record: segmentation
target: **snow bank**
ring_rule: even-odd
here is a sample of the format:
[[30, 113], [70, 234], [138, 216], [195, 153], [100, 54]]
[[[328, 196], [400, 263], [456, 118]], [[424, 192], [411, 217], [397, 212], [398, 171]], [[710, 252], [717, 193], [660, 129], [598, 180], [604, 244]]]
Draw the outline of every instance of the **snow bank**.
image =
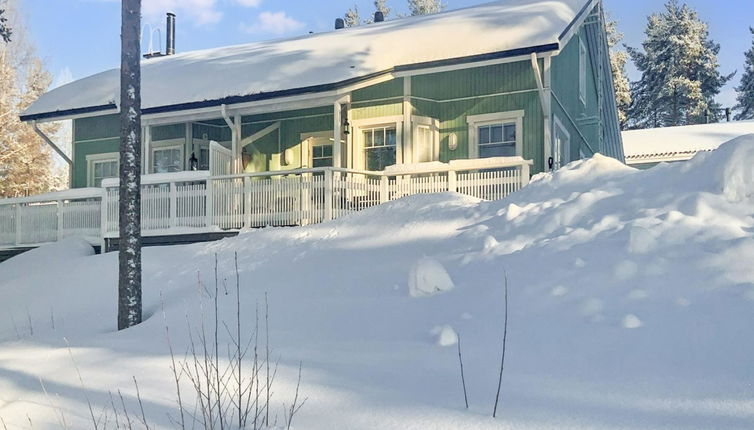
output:
[[438, 261], [432, 258], [424, 257], [415, 263], [409, 274], [408, 280], [409, 292], [412, 297], [422, 297], [431, 296], [452, 290], [455, 286], [450, 276], [442, 264]]
[[[151, 429], [173, 429], [167, 413], [175, 413], [169, 354], [164, 335], [167, 322], [174, 351], [186, 351], [190, 342], [188, 326], [213, 325], [214, 259], [218, 257], [219, 314], [224, 322], [236, 315], [235, 252], [238, 256], [243, 327], [254, 327], [256, 306], [269, 296], [272, 349], [281, 362], [275, 388], [276, 410], [295, 393], [299, 361], [303, 362], [302, 395], [308, 397], [295, 426], [314, 430], [336, 428], [475, 429], [749, 429], [754, 421], [754, 375], [751, 371], [754, 331], [754, 204], [749, 166], [754, 165], [754, 137], [740, 138], [692, 161], [638, 172], [602, 156], [574, 163], [551, 175], [540, 175], [530, 186], [502, 201], [484, 202], [451, 193], [409, 197], [328, 223], [306, 227], [261, 229], [213, 243], [144, 250], [144, 324], [115, 334], [116, 255], [93, 256], [42, 249], [26, 256], [24, 276], [9, 276], [21, 260], [0, 263], [0, 415], [10, 428], [28, 428], [28, 415], [37, 430], [59, 428], [57, 410], [64, 411], [71, 429], [88, 427], [86, 397], [99, 407], [109, 405], [108, 392], [121, 389], [128, 405], [137, 407], [132, 376], [137, 376]], [[508, 339], [499, 419], [490, 419], [499, 365], [505, 315], [504, 275], [508, 277]], [[463, 335], [462, 352], [471, 410], [465, 409], [459, 380], [457, 334]], [[87, 388], [82, 389], [62, 338], [67, 337]], [[57, 408], [52, 408], [38, 384], [41, 376]], [[405, 291], [407, 280], [415, 293], [431, 295], [419, 301]]]

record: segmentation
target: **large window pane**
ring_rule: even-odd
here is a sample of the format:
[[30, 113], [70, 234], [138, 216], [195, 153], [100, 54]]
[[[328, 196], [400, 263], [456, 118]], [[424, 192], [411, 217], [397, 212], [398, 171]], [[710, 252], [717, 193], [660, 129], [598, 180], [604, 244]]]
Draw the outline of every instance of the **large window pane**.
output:
[[106, 161], [95, 161], [92, 165], [93, 172], [92, 173], [92, 185], [95, 187], [101, 187], [102, 181], [109, 178], [114, 178], [118, 176], [118, 162], [115, 160], [110, 160]]
[[479, 130], [479, 143], [482, 144], [486, 144], [490, 143], [490, 128], [488, 127], [480, 127]]
[[396, 160], [396, 155], [397, 133], [395, 127], [378, 127], [376, 128], [364, 131], [365, 165], [368, 170], [381, 171], [387, 166], [395, 164]]
[[479, 141], [479, 157], [483, 158], [496, 157], [511, 157], [516, 155], [517, 127], [515, 123], [501, 123], [482, 126], [478, 127]]
[[160, 149], [154, 150], [154, 173], [161, 173], [178, 172], [183, 170], [182, 151], [178, 148], [168, 148], [166, 149]]

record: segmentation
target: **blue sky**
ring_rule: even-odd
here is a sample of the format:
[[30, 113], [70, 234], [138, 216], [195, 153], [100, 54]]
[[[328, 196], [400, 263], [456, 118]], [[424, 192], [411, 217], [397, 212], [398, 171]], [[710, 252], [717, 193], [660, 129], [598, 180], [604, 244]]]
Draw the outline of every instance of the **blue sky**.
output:
[[[328, 30], [332, 27], [334, 19], [355, 3], [365, 16], [373, 10], [371, 0], [143, 0], [145, 21], [163, 29], [165, 11], [172, 10], [178, 14], [177, 49], [183, 51], [220, 46]], [[56, 75], [58, 82], [81, 78], [118, 65], [119, 49], [120, 2], [116, 0], [19, 0], [33, 39], [50, 72]], [[724, 74], [743, 69], [743, 52], [752, 44], [748, 26], [754, 26], [754, 3], [750, 0], [686, 0], [710, 25], [712, 37], [721, 44], [720, 61]], [[604, 0], [608, 12], [620, 22], [620, 29], [626, 36], [625, 42], [631, 46], [640, 46], [647, 17], [652, 12], [661, 10], [664, 0]], [[734, 103], [735, 95], [733, 88], [738, 82], [738, 76], [724, 90], [719, 99], [726, 106]], [[480, 4], [485, 0], [445, 0], [450, 9]], [[400, 12], [405, 11], [405, 0], [392, 0], [387, 3]], [[637, 78], [632, 70], [632, 78]]]

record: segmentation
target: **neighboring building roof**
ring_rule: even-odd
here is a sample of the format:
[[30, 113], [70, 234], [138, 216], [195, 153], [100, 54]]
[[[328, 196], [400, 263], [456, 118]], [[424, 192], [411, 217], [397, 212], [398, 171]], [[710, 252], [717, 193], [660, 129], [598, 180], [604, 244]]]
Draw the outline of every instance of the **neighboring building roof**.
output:
[[711, 151], [728, 141], [743, 135], [754, 134], [754, 121], [738, 121], [732, 122], [672, 127], [626, 131], [622, 132], [626, 163], [630, 165], [635, 164], [654, 163], [674, 161], [684, 161], [693, 158], [698, 152]]
[[[145, 113], [182, 110], [198, 107], [215, 106], [295, 94], [324, 91], [381, 74], [418, 68], [486, 60], [559, 49], [561, 41], [577, 20], [590, 10], [597, 0], [500, 0], [485, 4], [428, 16], [404, 18], [373, 24], [298, 37], [190, 52], [142, 61], [142, 106]], [[46, 119], [114, 109], [119, 98], [119, 69], [113, 69], [74, 82], [51, 91], [44, 95], [22, 114], [22, 120]]]

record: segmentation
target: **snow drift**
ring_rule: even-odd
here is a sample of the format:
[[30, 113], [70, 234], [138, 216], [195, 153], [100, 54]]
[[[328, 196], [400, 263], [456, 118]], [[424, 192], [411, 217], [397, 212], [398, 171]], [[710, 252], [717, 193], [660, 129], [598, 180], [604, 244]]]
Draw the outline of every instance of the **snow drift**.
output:
[[[27, 413], [36, 428], [56, 428], [56, 410], [63, 411], [74, 428], [88, 427], [86, 397], [97, 405], [109, 404], [108, 391], [122, 389], [127, 403], [134, 404], [133, 375], [139, 378], [147, 414], [154, 428], [172, 428], [165, 412], [176, 411], [164, 331], [170, 325], [173, 348], [186, 350], [189, 329], [206, 317], [207, 285], [212, 285], [213, 256], [218, 255], [221, 289], [234, 284], [233, 255], [238, 252], [245, 326], [253, 325], [254, 309], [267, 291], [271, 303], [271, 344], [281, 363], [275, 402], [285, 403], [294, 389], [299, 360], [304, 363], [302, 393], [308, 398], [295, 428], [513, 429], [747, 429], [754, 420], [754, 343], [754, 217], [753, 188], [754, 136], [745, 136], [686, 163], [636, 171], [602, 156], [574, 163], [551, 175], [538, 175], [527, 188], [503, 201], [483, 202], [453, 194], [417, 196], [396, 201], [329, 223], [301, 228], [263, 229], [215, 243], [145, 250], [144, 296], [146, 321], [134, 329], [115, 334], [115, 255], [77, 255], [80, 243], [64, 243], [0, 264], [0, 416], [12, 428], [28, 426]], [[503, 275], [507, 273], [510, 288], [508, 345], [499, 419], [490, 418], [500, 357], [503, 314]], [[471, 410], [464, 410], [455, 344], [460, 336]], [[222, 318], [235, 314], [234, 289], [220, 296]], [[80, 384], [62, 338], [66, 337], [86, 385]], [[44, 380], [53, 402], [40, 391], [39, 376]]]

